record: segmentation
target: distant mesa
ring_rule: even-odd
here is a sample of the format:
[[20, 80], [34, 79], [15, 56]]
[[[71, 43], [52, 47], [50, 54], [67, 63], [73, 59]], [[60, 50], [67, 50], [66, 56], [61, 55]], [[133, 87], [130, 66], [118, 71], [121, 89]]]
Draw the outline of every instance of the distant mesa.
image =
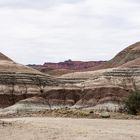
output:
[[55, 63], [51, 63], [47, 62], [42, 65], [45, 67], [57, 69], [66, 69], [75, 70], [79, 70], [86, 69], [87, 68], [96, 66], [101, 64], [105, 62], [106, 61], [85, 61], [87, 62], [81, 61], [73, 61], [71, 59], [67, 60], [63, 62]]
[[46, 62], [42, 65], [27, 65], [29, 66], [40, 71], [45, 73], [48, 74], [55, 76], [59, 76], [67, 73], [70, 73], [78, 71], [85, 71], [89, 68], [98, 66], [106, 62], [107, 61], [84, 61], [86, 62], [82, 61], [73, 61], [70, 59], [67, 60], [63, 62], [54, 63], [52, 62]]

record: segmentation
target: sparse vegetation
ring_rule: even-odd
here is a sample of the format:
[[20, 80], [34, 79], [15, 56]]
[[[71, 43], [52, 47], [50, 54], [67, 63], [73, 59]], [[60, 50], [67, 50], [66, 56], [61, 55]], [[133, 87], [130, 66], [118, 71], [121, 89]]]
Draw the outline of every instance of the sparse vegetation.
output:
[[128, 97], [125, 102], [126, 109], [129, 114], [135, 115], [139, 113], [140, 111], [140, 91], [136, 90], [138, 91], [131, 91]]

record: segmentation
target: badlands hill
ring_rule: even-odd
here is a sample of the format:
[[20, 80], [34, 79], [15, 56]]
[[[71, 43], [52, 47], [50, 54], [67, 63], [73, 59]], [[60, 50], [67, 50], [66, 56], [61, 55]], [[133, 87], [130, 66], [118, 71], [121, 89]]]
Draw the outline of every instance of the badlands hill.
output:
[[2, 110], [2, 112], [11, 112], [22, 110], [26, 111], [27, 110], [31, 110], [29, 111], [47, 108], [56, 108], [61, 107], [72, 106], [79, 100], [82, 93], [78, 86], [74, 87], [73, 88], [73, 84], [77, 82], [72, 80], [71, 81], [63, 79], [57, 79], [48, 75], [26, 66], [17, 63], [12, 60], [3, 54], [1, 52], [0, 65], [0, 107]]
[[140, 89], [140, 43], [138, 42], [128, 47], [122, 51], [111, 60], [102, 65], [97, 68], [101, 70], [82, 72], [77, 72], [63, 75], [59, 78], [70, 80], [70, 79], [77, 80], [83, 80], [83, 82], [77, 85], [83, 87], [84, 93], [83, 99], [82, 99], [76, 104], [82, 106], [88, 105], [86, 106], [93, 106], [96, 108], [108, 108], [112, 110], [113, 109], [121, 106], [121, 102], [122, 104], [124, 97], [125, 99], [128, 95], [130, 90], [135, 89]]
[[37, 71], [33, 69], [16, 63], [12, 61], [12, 60], [1, 54], [2, 58], [0, 61], [1, 68], [0, 71], [0, 107], [9, 107], [2, 110], [2, 112], [15, 112], [21, 110], [27, 111], [32, 111], [44, 109], [49, 109], [69, 107], [84, 108], [92, 108], [100, 110], [111, 110], [116, 111], [122, 108], [124, 99], [128, 96], [130, 90], [135, 89], [140, 89], [140, 65], [139, 61], [140, 55], [139, 51], [140, 47], [140, 43], [137, 43], [130, 46], [119, 53], [116, 57], [102, 65], [100, 70], [95, 71], [75, 72], [68, 74], [63, 75], [57, 78], [54, 78], [50, 76]]
[[114, 58], [107, 62], [96, 67], [90, 68], [87, 70], [93, 70], [104, 69], [118, 67], [140, 67], [140, 42], [136, 42], [138, 43], [133, 44], [126, 48], [115, 56]]
[[49, 76], [29, 67], [16, 63], [12, 60], [6, 56], [4, 54], [0, 53], [0, 107], [5, 107], [13, 104], [22, 99], [24, 99], [28, 97], [33, 97], [31, 96], [37, 95], [42, 92], [43, 85], [44, 86], [49, 85], [47, 86], [57, 85], [57, 84], [56, 80]]
[[140, 65], [140, 60], [139, 62], [140, 58], [140, 42], [138, 42], [128, 47], [122, 51], [111, 60], [107, 63], [105, 64], [107, 68], [116, 67], [125, 67], [123, 66], [128, 67], [139, 67]]
[[0, 53], [0, 60], [3, 61], [1, 60], [9, 61], [13, 61], [11, 59], [4, 55], [5, 54]]
[[40, 74], [42, 73], [34, 69], [24, 66], [20, 64], [16, 63], [12, 60], [6, 56], [4, 54], [0, 53], [0, 72], [8, 72], [12, 73], [10, 72], [19, 73], [26, 73], [30, 74], [28, 73], [35, 74]]

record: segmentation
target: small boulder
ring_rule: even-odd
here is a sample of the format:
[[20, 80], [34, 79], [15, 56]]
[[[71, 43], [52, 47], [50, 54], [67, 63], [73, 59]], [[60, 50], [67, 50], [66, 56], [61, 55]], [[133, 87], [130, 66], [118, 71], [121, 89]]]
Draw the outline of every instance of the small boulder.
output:
[[101, 115], [102, 118], [110, 118], [110, 116], [109, 112], [102, 112]]

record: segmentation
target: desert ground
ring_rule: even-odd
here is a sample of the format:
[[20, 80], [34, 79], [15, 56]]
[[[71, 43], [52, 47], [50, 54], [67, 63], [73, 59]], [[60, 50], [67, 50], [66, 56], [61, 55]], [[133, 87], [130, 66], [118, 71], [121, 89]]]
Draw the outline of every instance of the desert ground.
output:
[[31, 117], [29, 118], [19, 118], [5, 119], [1, 119], [0, 128], [0, 140], [140, 140], [140, 120], [123, 120], [103, 119], [81, 119], [61, 118], [49, 118], [45, 117], [43, 118], [39, 117], [37, 118]]

